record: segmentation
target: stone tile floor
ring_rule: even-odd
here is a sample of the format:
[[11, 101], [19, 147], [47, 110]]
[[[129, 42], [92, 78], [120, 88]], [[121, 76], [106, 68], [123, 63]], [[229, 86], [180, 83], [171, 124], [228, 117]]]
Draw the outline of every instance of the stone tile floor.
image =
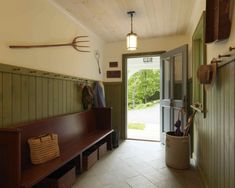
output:
[[73, 188], [144, 188], [203, 188], [203, 184], [198, 171], [192, 167], [191, 169], [185, 170], [177, 170], [169, 168], [165, 165], [164, 157], [164, 146], [157, 142], [150, 142], [138, 141], [126, 140], [121, 143], [119, 147], [113, 150], [107, 154], [95, 164], [92, 168], [78, 176]]

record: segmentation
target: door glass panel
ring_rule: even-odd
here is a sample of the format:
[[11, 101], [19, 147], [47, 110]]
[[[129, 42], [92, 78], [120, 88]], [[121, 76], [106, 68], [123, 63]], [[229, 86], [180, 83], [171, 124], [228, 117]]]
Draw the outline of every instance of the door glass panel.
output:
[[163, 59], [164, 72], [162, 73], [164, 74], [163, 77], [163, 83], [164, 81], [163, 88], [163, 99], [170, 99], [170, 58], [165, 58], [167, 59]]
[[173, 64], [174, 66], [173, 71], [174, 69], [173, 74], [174, 74], [173, 77], [174, 77], [173, 84], [174, 89], [172, 90], [174, 91], [173, 98], [177, 100], [181, 100], [183, 98], [182, 93], [183, 80], [182, 77], [182, 54], [178, 54], [174, 56], [173, 57]]
[[168, 107], [162, 107], [162, 121], [163, 119], [162, 124], [162, 132], [166, 132], [171, 130], [170, 121], [170, 108]]

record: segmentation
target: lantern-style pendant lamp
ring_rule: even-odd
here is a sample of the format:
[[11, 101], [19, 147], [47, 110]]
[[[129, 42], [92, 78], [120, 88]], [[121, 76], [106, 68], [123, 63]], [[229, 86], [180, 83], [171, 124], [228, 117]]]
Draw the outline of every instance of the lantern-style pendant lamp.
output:
[[135, 11], [131, 11], [127, 12], [128, 16], [129, 14], [131, 18], [131, 32], [127, 34], [127, 50], [136, 50], [137, 48], [137, 34], [133, 32], [133, 16], [135, 13]]

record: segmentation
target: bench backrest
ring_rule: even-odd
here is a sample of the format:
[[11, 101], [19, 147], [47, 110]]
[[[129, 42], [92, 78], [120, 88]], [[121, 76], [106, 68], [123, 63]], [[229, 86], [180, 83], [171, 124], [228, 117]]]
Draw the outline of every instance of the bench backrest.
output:
[[[27, 141], [29, 138], [37, 136], [48, 133], [54, 133], [58, 134], [59, 142], [60, 149], [63, 150], [63, 148], [70, 140], [77, 139], [81, 136], [97, 129], [99, 129], [97, 119], [97, 114], [95, 114], [97, 110], [90, 110], [83, 112], [77, 113], [64, 115], [51, 118], [32, 122], [24, 125], [17, 126], [21, 133], [21, 168], [24, 169], [31, 165], [29, 151], [29, 147]], [[101, 113], [100, 115], [106, 115]]]

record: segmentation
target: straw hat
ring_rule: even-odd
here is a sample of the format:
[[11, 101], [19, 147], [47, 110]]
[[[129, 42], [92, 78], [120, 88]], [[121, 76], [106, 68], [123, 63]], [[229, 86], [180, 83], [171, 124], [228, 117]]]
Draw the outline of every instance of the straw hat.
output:
[[216, 79], [217, 69], [217, 62], [212, 60], [211, 64], [205, 65], [200, 65], [200, 66], [197, 71], [197, 77], [200, 83], [205, 85], [208, 89], [208, 86], [212, 86]]

